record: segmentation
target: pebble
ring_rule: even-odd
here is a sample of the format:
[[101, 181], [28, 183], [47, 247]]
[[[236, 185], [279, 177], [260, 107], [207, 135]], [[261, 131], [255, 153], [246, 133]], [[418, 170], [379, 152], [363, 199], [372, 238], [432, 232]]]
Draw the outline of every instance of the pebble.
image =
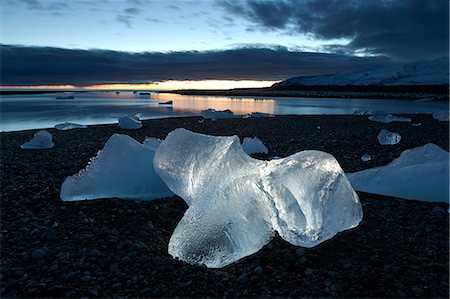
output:
[[411, 289], [412, 293], [417, 297], [422, 297], [424, 294], [424, 290], [422, 288], [418, 287], [415, 287]]
[[301, 257], [304, 256], [305, 252], [304, 249], [300, 248], [299, 247], [296, 251], [297, 256]]
[[41, 249], [37, 249], [32, 252], [31, 256], [34, 260], [38, 260], [44, 258], [46, 255], [46, 251], [44, 249], [40, 248]]

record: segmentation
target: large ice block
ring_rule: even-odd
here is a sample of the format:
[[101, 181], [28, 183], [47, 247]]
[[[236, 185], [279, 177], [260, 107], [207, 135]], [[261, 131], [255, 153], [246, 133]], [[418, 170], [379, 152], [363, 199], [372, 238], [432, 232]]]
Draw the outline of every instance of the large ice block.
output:
[[240, 115], [236, 115], [230, 110], [229, 109], [220, 111], [213, 109], [205, 109], [207, 110], [202, 110], [201, 112], [204, 119], [218, 120], [219, 119], [238, 118], [242, 118], [242, 116]]
[[384, 123], [399, 122], [411, 122], [411, 118], [396, 116], [395, 116], [391, 114], [377, 114], [375, 115], [369, 116], [368, 119], [372, 121]]
[[41, 130], [34, 134], [34, 137], [29, 141], [22, 144], [21, 147], [23, 149], [48, 149], [53, 147], [54, 145], [52, 141], [52, 134], [45, 130]]
[[68, 130], [80, 128], [87, 128], [87, 126], [85, 125], [78, 124], [74, 123], [67, 122], [63, 123], [55, 125], [55, 128], [59, 130]]
[[387, 165], [348, 174], [347, 175], [353, 186], [357, 190], [372, 193], [398, 197], [408, 199], [413, 199], [425, 201], [449, 201], [449, 153], [434, 144], [430, 143], [423, 146], [406, 150], [397, 158]]
[[129, 136], [125, 135], [114, 134], [106, 143], [103, 149], [99, 151], [96, 157], [92, 159], [85, 169], [74, 175], [66, 178], [62, 185], [60, 195], [61, 199], [65, 201], [81, 200], [103, 198], [116, 198], [142, 200], [148, 200], [172, 196], [173, 194], [155, 172], [153, 166], [154, 150], [141, 144]]
[[225, 266], [257, 251], [270, 241], [275, 230], [283, 238], [292, 244], [311, 247], [330, 238], [340, 231], [357, 226], [362, 218], [362, 209], [358, 198], [337, 162], [331, 155], [317, 151], [304, 151], [283, 159], [264, 161], [253, 159], [244, 152], [237, 136], [229, 137], [216, 137], [194, 133], [184, 129], [177, 129], [168, 135], [156, 152], [154, 162], [155, 170], [174, 193], [182, 197], [189, 207], [174, 232], [169, 243], [169, 253], [173, 256], [190, 263], [199, 263], [213, 268]]
[[119, 123], [119, 127], [123, 129], [138, 129], [142, 127], [142, 123], [141, 122], [137, 116], [132, 117], [130, 116], [123, 116], [118, 118]]

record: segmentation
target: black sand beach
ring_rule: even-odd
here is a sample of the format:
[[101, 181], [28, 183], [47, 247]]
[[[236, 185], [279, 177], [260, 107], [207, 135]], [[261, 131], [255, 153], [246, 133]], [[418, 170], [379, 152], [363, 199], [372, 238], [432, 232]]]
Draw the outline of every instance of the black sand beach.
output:
[[[82, 170], [113, 133], [127, 134], [141, 142], [147, 136], [162, 138], [177, 127], [214, 135], [237, 135], [242, 138], [257, 136], [269, 149], [269, 154], [254, 156], [263, 159], [273, 156], [284, 157], [305, 149], [323, 150], [334, 155], [346, 173], [387, 164], [405, 150], [432, 142], [449, 151], [449, 123], [436, 121], [429, 115], [409, 115], [418, 126], [407, 123], [383, 124], [367, 120], [367, 116], [281, 116], [257, 119], [235, 119], [199, 122], [199, 117], [165, 119], [144, 121], [144, 127], [138, 130], [122, 130], [116, 125], [103, 125], [67, 131], [47, 130], [53, 134], [54, 148], [47, 150], [21, 150], [20, 145], [30, 139], [37, 130], [1, 133], [1, 279], [1, 298], [65, 297], [272, 297], [418, 297], [449, 298], [449, 231], [448, 203], [430, 203], [359, 193], [365, 217], [359, 226], [311, 249], [295, 247], [277, 237], [259, 252], [222, 269], [209, 269], [175, 260], [166, 252], [170, 236], [188, 206], [178, 197], [147, 202], [139, 202], [110, 199], [76, 202], [62, 202], [59, 197], [60, 187], [65, 177]], [[402, 139], [398, 145], [386, 146], [379, 145], [376, 136], [382, 128], [401, 133]], [[373, 156], [371, 161], [363, 162], [359, 159], [365, 152]]]

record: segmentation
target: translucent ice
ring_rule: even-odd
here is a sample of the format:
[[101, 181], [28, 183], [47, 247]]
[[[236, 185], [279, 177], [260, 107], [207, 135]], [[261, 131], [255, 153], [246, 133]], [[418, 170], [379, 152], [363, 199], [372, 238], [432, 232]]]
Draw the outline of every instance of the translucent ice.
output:
[[177, 129], [168, 135], [156, 152], [154, 162], [155, 170], [174, 193], [182, 197], [189, 207], [173, 233], [169, 243], [169, 253], [173, 256], [190, 263], [201, 263], [214, 268], [225, 266], [257, 251], [270, 241], [275, 230], [284, 239], [292, 244], [311, 247], [331, 238], [338, 232], [357, 226], [362, 218], [362, 209], [357, 196], [336, 160], [329, 154], [317, 151], [303, 151], [283, 159], [264, 161], [253, 159], [243, 151], [237, 136], [229, 137], [217, 137], [198, 134], [182, 129]]
[[128, 116], [124, 116], [118, 118], [120, 128], [125, 129], [138, 129], [142, 127], [142, 124], [137, 116], [132, 117]]
[[160, 145], [163, 140], [156, 138], [152, 137], [148, 137], [144, 140], [143, 145], [146, 147], [154, 151], [158, 150], [157, 149]]
[[378, 135], [377, 137], [380, 144], [383, 145], [394, 145], [400, 142], [401, 138], [400, 134], [396, 132], [391, 132], [384, 129], [382, 129]]
[[423, 146], [404, 151], [400, 156], [387, 165], [348, 174], [347, 175], [353, 186], [356, 190], [408, 199], [413, 199], [427, 201], [449, 201], [449, 153], [436, 145], [431, 143]]
[[66, 178], [62, 185], [60, 195], [61, 199], [67, 201], [91, 199], [104, 198], [120, 198], [125, 199], [148, 200], [172, 196], [173, 194], [155, 172], [153, 166], [154, 151], [126, 135], [114, 134], [106, 143], [103, 149], [91, 161], [85, 169], [74, 175]]
[[54, 145], [52, 141], [52, 134], [45, 130], [41, 130], [34, 134], [34, 136], [31, 141], [26, 142], [20, 146], [23, 149], [48, 149], [53, 147]]
[[205, 110], [202, 110], [201, 112], [204, 119], [209, 119], [214, 120], [230, 118], [240, 118], [243, 116], [232, 114], [234, 113], [230, 110], [217, 111], [214, 109], [209, 109]]
[[275, 115], [266, 113], [258, 112], [251, 112], [249, 115], [250, 117], [257, 118], [274, 117], [274, 116]]
[[449, 121], [449, 111], [447, 110], [442, 111], [436, 112], [432, 114], [433, 118], [440, 121]]
[[371, 160], [371, 156], [368, 154], [364, 154], [361, 158], [362, 161], [365, 162], [366, 162]]
[[261, 140], [255, 137], [253, 138], [245, 137], [242, 143], [242, 147], [244, 151], [248, 154], [257, 153], [263, 153], [267, 154], [269, 152], [268, 151], [267, 147], [263, 144]]
[[388, 115], [375, 115], [369, 116], [369, 118], [368, 119], [372, 121], [384, 123], [399, 122], [411, 122], [411, 118], [395, 116], [391, 114], [386, 114]]
[[63, 123], [55, 125], [55, 128], [59, 130], [67, 130], [81, 128], [87, 128], [87, 126], [85, 125], [78, 124], [74, 123], [67, 122]]

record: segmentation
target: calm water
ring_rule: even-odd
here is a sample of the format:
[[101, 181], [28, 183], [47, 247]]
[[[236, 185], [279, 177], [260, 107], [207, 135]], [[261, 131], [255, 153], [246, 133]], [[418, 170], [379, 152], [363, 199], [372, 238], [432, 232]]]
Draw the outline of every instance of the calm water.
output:
[[[74, 93], [75, 99], [59, 100], [55, 99], [59, 94], [22, 95], [2, 96], [0, 100], [0, 131], [12, 131], [54, 127], [57, 123], [70, 122], [89, 125], [98, 124], [116, 123], [118, 116], [138, 114], [143, 119], [201, 115], [201, 110], [212, 108], [218, 110], [230, 109], [236, 114], [246, 114], [252, 112], [261, 112], [273, 114], [352, 114], [355, 110], [382, 111], [389, 113], [429, 113], [449, 109], [448, 103], [442, 103], [390, 100], [313, 98], [231, 97], [203, 96], [186, 96], [174, 94], [158, 93], [151, 93], [151, 95], [141, 95], [130, 92], [122, 92], [118, 95], [113, 92], [88, 92], [84, 93]], [[174, 101], [172, 106], [159, 104], [159, 102]]]

